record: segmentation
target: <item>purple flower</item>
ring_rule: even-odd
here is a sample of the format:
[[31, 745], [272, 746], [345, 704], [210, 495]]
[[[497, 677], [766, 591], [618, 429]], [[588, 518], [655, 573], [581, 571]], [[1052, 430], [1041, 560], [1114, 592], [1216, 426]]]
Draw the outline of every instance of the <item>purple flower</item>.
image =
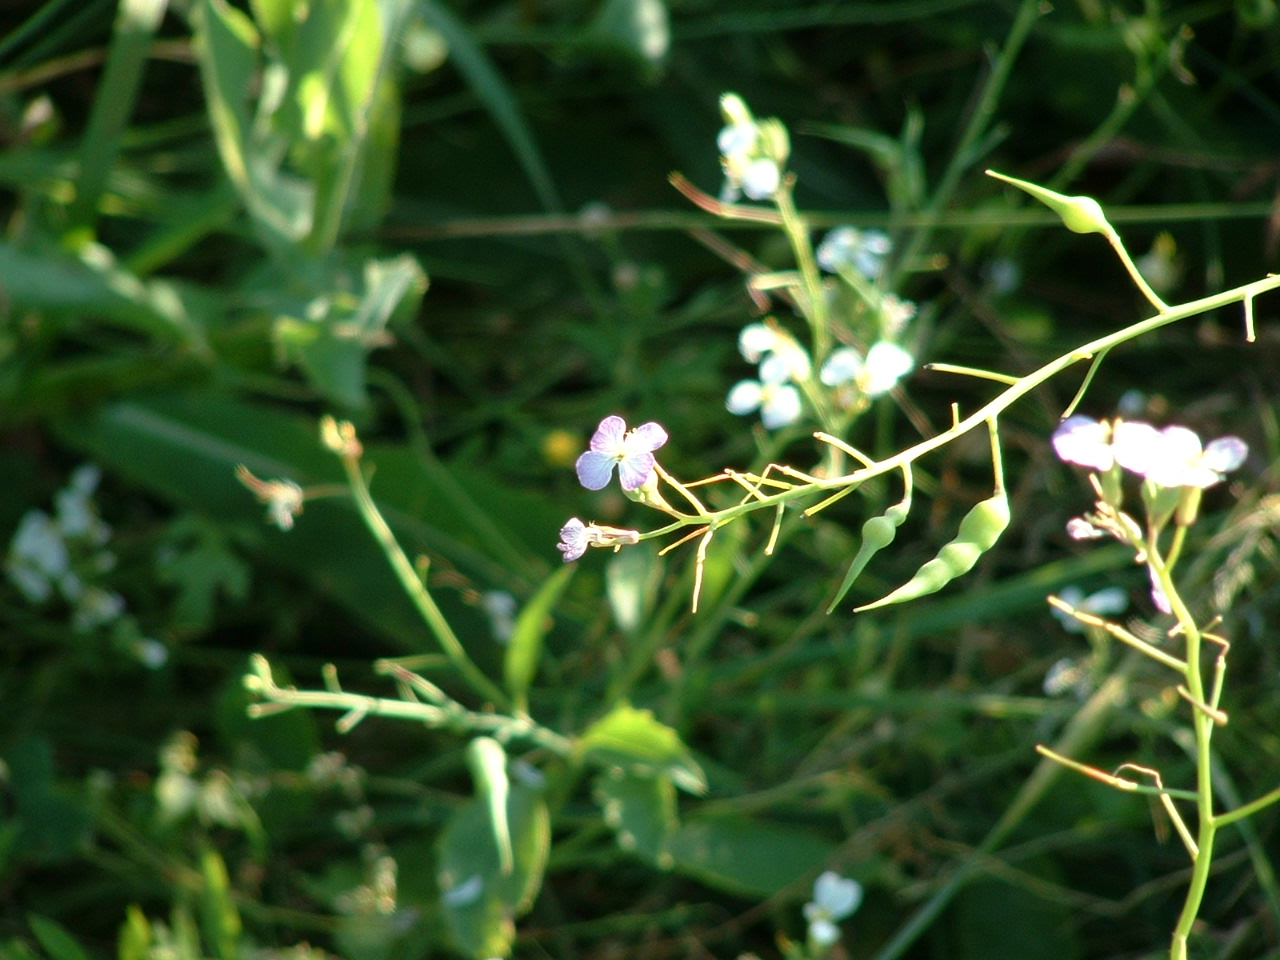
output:
[[607, 526], [595, 523], [585, 524], [578, 518], [573, 517], [561, 529], [557, 549], [561, 551], [565, 562], [572, 562], [582, 557], [589, 547], [612, 547], [617, 550], [626, 545], [633, 545], [639, 542], [639, 531]]
[[590, 543], [591, 537], [588, 527], [579, 518], [573, 517], [560, 529], [560, 541], [556, 548], [562, 552], [565, 563], [576, 561], [584, 555]]
[[629, 492], [637, 490], [647, 482], [654, 471], [655, 459], [652, 452], [668, 442], [668, 434], [657, 422], [648, 422], [628, 432], [624, 420], [616, 415], [604, 419], [591, 439], [589, 449], [580, 456], [576, 463], [577, 476], [584, 487], [591, 490], [599, 490], [607, 486], [616, 464], [623, 490]]

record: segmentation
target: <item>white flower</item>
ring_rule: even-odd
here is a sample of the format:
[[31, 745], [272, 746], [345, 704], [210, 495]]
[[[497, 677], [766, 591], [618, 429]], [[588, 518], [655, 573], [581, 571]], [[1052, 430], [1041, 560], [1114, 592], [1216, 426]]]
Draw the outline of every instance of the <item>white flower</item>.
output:
[[70, 555], [60, 528], [46, 512], [33, 508], [24, 515], [12, 539], [6, 564], [6, 573], [28, 600], [34, 603], [42, 603], [50, 597], [54, 583], [70, 575]]
[[1060, 424], [1053, 434], [1052, 445], [1061, 460], [1103, 472], [1111, 469], [1115, 461], [1111, 443], [1112, 430], [1109, 423], [1096, 421], [1084, 415], [1075, 415]]
[[1142, 422], [1118, 421], [1112, 424], [1077, 415], [1063, 422], [1053, 434], [1052, 444], [1061, 459], [1102, 472], [1108, 471], [1116, 464], [1149, 480], [1157, 486], [1168, 489], [1183, 487], [1207, 488], [1223, 480], [1225, 475], [1242, 465], [1248, 453], [1247, 445], [1236, 436], [1221, 437], [1203, 448], [1198, 436], [1188, 428], [1177, 425], [1159, 429]]
[[863, 888], [857, 881], [842, 877], [832, 871], [826, 871], [818, 877], [814, 884], [812, 901], [804, 905], [803, 914], [809, 924], [808, 937], [816, 945], [825, 950], [839, 940], [838, 922], [857, 910], [863, 900]]
[[841, 268], [851, 269], [871, 280], [875, 280], [882, 272], [885, 259], [892, 249], [890, 238], [883, 231], [875, 230], [860, 231], [850, 225], [830, 231], [816, 249], [816, 260], [821, 267], [831, 273], [838, 273]]
[[1113, 443], [1115, 458], [1124, 468], [1145, 477], [1157, 486], [1170, 489], [1180, 487], [1206, 488], [1221, 482], [1226, 474], [1242, 465], [1248, 453], [1247, 445], [1236, 436], [1218, 438], [1202, 449], [1200, 438], [1193, 430], [1179, 426], [1170, 426], [1159, 430], [1147, 424], [1122, 422], [1115, 427]]
[[786, 361], [777, 353], [768, 355], [760, 365], [759, 380], [741, 380], [731, 389], [726, 400], [726, 408], [736, 415], [748, 415], [759, 409], [762, 422], [767, 429], [778, 429], [796, 422], [802, 413], [802, 403], [799, 391], [789, 382], [790, 376]]
[[853, 347], [841, 347], [831, 353], [820, 372], [820, 381], [829, 386], [837, 386], [854, 381], [861, 391], [872, 397], [881, 396], [894, 388], [903, 376], [914, 367], [914, 358], [903, 348], [888, 341], [880, 340], [871, 347], [865, 359]]

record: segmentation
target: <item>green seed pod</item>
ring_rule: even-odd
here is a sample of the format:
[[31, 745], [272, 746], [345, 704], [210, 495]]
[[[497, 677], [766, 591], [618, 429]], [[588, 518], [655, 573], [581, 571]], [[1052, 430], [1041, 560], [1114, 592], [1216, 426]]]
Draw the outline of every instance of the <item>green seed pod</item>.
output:
[[844, 579], [827, 609], [829, 615], [843, 598], [874, 555], [894, 541], [898, 527], [905, 521], [910, 509], [912, 493], [912, 476], [908, 466], [904, 471], [904, 499], [887, 509], [884, 514], [869, 518], [862, 526], [862, 542], [845, 575]]
[[1010, 509], [1003, 479], [1002, 460], [995, 421], [987, 422], [991, 438], [995, 489], [991, 497], [975, 505], [962, 519], [955, 538], [942, 547], [936, 556], [922, 565], [910, 580], [886, 596], [872, 603], [855, 608], [858, 612], [907, 601], [936, 592], [952, 580], [972, 569], [981, 555], [993, 547], [1010, 522]]
[[1001, 490], [990, 498], [975, 505], [964, 518], [954, 539], [942, 547], [937, 556], [923, 564], [911, 579], [880, 600], [855, 608], [855, 613], [915, 599], [936, 592], [952, 580], [972, 569], [981, 555], [994, 545], [1008, 525], [1010, 517], [1007, 495]]

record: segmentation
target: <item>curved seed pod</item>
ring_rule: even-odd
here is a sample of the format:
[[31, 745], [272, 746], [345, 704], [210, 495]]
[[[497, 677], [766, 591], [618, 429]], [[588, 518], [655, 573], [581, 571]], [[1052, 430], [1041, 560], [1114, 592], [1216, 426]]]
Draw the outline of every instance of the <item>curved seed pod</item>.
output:
[[952, 580], [972, 569], [981, 555], [995, 544], [1010, 522], [1010, 509], [1003, 481], [1001, 459], [995, 425], [992, 420], [988, 425], [991, 432], [995, 481], [995, 491], [992, 497], [978, 503], [962, 519], [955, 538], [942, 547], [936, 556], [922, 565], [911, 579], [885, 597], [854, 609], [858, 612], [907, 601], [936, 592]]
[[862, 527], [862, 542], [826, 612], [830, 614], [846, 594], [873, 556], [885, 547], [892, 543], [896, 536], [897, 529], [905, 520], [910, 510], [913, 488], [913, 479], [909, 464], [903, 467], [904, 479], [904, 496], [902, 500], [886, 509], [884, 513], [866, 520]]

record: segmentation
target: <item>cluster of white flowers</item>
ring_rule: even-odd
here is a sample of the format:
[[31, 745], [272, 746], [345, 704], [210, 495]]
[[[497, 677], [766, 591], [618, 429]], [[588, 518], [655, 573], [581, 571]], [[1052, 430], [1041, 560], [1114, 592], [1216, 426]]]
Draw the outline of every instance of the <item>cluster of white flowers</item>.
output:
[[77, 632], [87, 632], [116, 620], [124, 613], [125, 603], [121, 595], [91, 582], [115, 567], [116, 557], [106, 546], [111, 536], [111, 528], [99, 517], [92, 498], [102, 475], [97, 467], [85, 464], [75, 471], [66, 487], [56, 493], [54, 514], [34, 508], [24, 514], [11, 540], [5, 566], [7, 577], [30, 603], [41, 605], [58, 596], [72, 608], [71, 622]]
[[[739, 335], [739, 350], [745, 361], [759, 364], [757, 379], [743, 379], [732, 387], [726, 399], [726, 409], [737, 415], [750, 415], [758, 410], [764, 427], [772, 430], [791, 425], [800, 418], [803, 408], [802, 395], [798, 385], [811, 377], [812, 365], [808, 352], [788, 333], [774, 322], [748, 324]], [[846, 406], [857, 396], [878, 397], [892, 390], [914, 366], [914, 358], [903, 348], [885, 339], [874, 343], [865, 356], [853, 347], [839, 347], [830, 354], [817, 375], [821, 384], [833, 388], [852, 387], [851, 396], [843, 398], [842, 405]]]
[[790, 148], [786, 128], [776, 119], [756, 120], [742, 99], [733, 93], [721, 97], [721, 108], [725, 123], [716, 140], [725, 176], [720, 198], [725, 202], [733, 202], [743, 195], [753, 200], [769, 200], [778, 192]]

